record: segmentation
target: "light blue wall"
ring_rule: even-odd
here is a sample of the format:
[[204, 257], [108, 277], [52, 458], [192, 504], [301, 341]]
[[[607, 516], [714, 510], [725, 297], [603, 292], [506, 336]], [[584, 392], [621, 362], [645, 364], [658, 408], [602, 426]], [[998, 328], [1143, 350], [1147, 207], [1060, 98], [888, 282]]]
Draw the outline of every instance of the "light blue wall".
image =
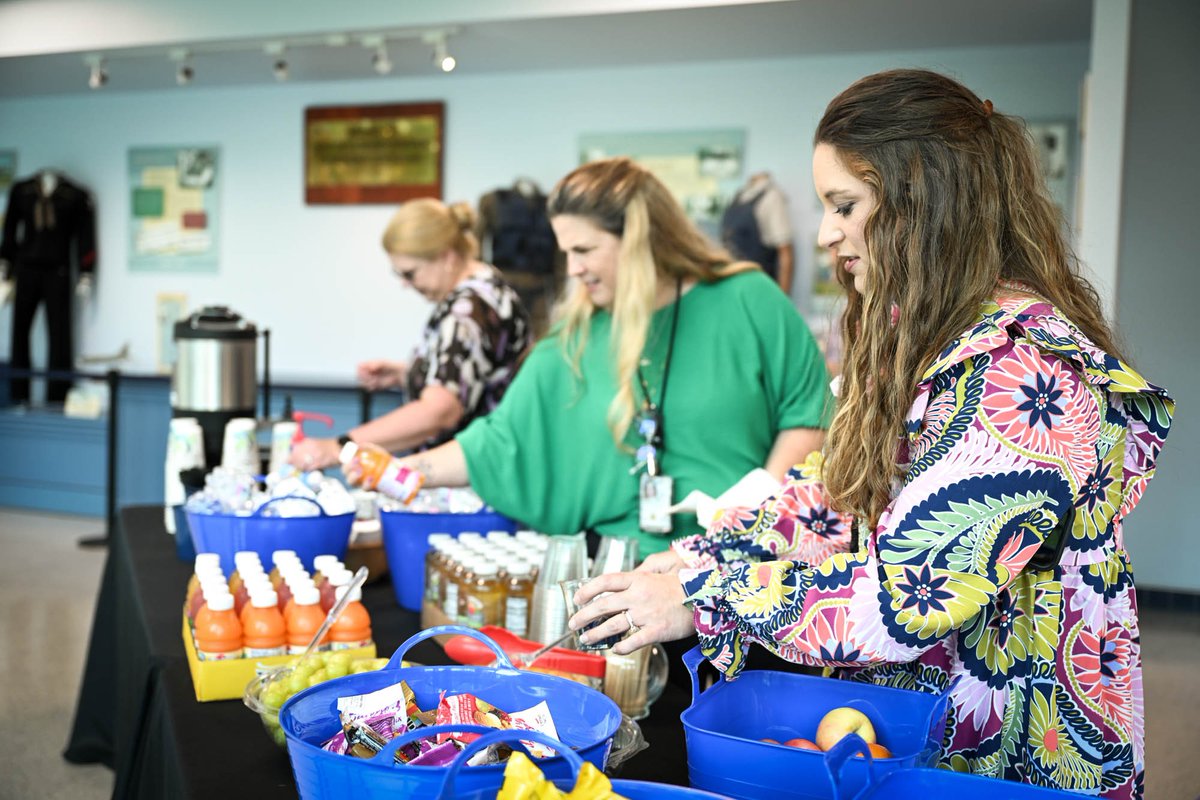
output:
[[1200, 453], [1200, 427], [1197, 423], [1200, 394], [1195, 322], [1197, 300], [1200, 296], [1199, 234], [1200, 201], [1195, 180], [1200, 174], [1200, 151], [1196, 146], [1200, 112], [1195, 103], [1182, 100], [1189, 90], [1182, 87], [1182, 75], [1200, 75], [1200, 51], [1196, 48], [1200, 22], [1200, 5], [1190, 0], [1163, 0], [1153, 3], [1133, 3], [1129, 59], [1129, 102], [1127, 112], [1119, 252], [1118, 317], [1135, 364], [1149, 380], [1168, 388], [1177, 401], [1179, 410], [1154, 480], [1126, 527], [1126, 542], [1132, 554], [1139, 585], [1200, 590], [1200, 572], [1194, 546], [1198, 534], [1193, 467]]
[[[305, 206], [302, 194], [302, 120], [305, 106], [439, 100], [446, 102], [446, 199], [472, 199], [523, 174], [547, 188], [574, 165], [580, 133], [740, 127], [747, 131], [746, 169], [770, 169], [791, 197], [803, 280], [807, 275], [815, 216], [809, 161], [811, 131], [829, 99], [859, 76], [890, 66], [928, 66], [953, 73], [1003, 110], [1038, 119], [1075, 118], [1089, 47], [1080, 45], [887, 53], [822, 57], [484, 76], [446, 75], [205, 90], [202, 76], [191, 86], [167, 92], [125, 93], [107, 90], [70, 96], [0, 102], [0, 148], [17, 148], [21, 175], [49, 165], [62, 169], [93, 189], [99, 206], [99, 285], [95, 303], [81, 314], [81, 350], [94, 353], [114, 352], [126, 341], [133, 343], [133, 370], [151, 371], [155, 363], [154, 294], [164, 291], [184, 291], [190, 303], [224, 302], [273, 332], [273, 367], [278, 377], [352, 380], [353, 363], [365, 357], [406, 356], [429, 309], [393, 279], [377, 243], [391, 209], [380, 206]], [[174, 276], [127, 272], [127, 151], [130, 146], [214, 144], [221, 146], [221, 270], [216, 276]], [[8, 351], [9, 314], [0, 310], [0, 354]]]

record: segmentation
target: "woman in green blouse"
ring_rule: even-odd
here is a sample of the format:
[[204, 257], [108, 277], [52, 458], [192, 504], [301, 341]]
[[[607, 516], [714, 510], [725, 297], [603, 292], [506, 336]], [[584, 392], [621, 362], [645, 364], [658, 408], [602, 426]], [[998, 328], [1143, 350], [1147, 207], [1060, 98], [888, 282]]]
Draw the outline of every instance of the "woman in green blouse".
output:
[[433, 485], [471, 485], [489, 505], [531, 527], [556, 535], [591, 529], [603, 535], [637, 535], [642, 555], [666, 549], [670, 537], [701, 532], [693, 516], [666, 514], [667, 507], [697, 489], [715, 497], [757, 466], [780, 478], [821, 444], [829, 405], [824, 364], [808, 328], [781, 290], [755, 264], [734, 261], [695, 227], [659, 180], [627, 158], [591, 162], [562, 178], [549, 198], [548, 211], [571, 278], [550, 334], [536, 345], [498, 407], [442, 446], [406, 459]]

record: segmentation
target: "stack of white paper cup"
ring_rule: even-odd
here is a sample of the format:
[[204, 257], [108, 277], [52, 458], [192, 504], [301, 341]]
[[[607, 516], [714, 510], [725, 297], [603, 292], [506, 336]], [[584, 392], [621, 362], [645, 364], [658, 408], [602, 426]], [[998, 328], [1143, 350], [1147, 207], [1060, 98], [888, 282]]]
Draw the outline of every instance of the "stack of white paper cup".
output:
[[205, 467], [205, 461], [202, 430], [197, 419], [191, 417], [171, 418], [169, 429], [165, 470], [165, 514], [164, 519], [167, 531], [172, 534], [176, 533], [173, 507], [183, 504], [186, 500], [184, 488], [180, 478], [180, 470]]
[[273, 424], [272, 431], [269, 469], [269, 473], [277, 473], [282, 467], [286, 466], [290, 457], [292, 448], [292, 441], [299, 425], [293, 421], [280, 421]]
[[230, 471], [257, 474], [261, 468], [259, 460], [257, 441], [257, 421], [252, 418], [241, 417], [230, 419], [225, 428], [222, 451], [222, 466]]

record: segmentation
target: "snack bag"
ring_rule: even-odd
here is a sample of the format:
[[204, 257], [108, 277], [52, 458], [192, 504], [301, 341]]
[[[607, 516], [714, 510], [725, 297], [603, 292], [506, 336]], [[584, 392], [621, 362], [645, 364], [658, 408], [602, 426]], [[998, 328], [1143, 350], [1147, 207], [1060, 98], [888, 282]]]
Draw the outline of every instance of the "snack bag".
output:
[[[510, 728], [511, 724], [509, 715], [469, 693], [455, 695], [443, 696], [437, 710], [436, 725], [466, 724], [497, 728]], [[464, 732], [438, 734], [438, 744], [450, 739], [465, 745], [477, 739], [480, 734]]]
[[579, 773], [575, 786], [570, 792], [565, 794], [546, 779], [540, 769], [523, 753], [514, 752], [508, 761], [504, 774], [504, 782], [497, 796], [497, 800], [626, 800], [622, 796], [615, 794], [608, 778], [590, 762], [585, 762]]
[[[403, 716], [405, 707], [403, 689], [405, 685], [403, 681], [401, 683], [383, 688], [367, 694], [338, 698], [336, 706], [343, 726], [352, 721], [363, 721], [386, 742], [393, 738], [397, 729], [403, 729], [405, 720]], [[348, 748], [344, 728], [322, 745], [322, 749], [339, 754], [345, 754]], [[400, 723], [397, 725], [396, 717], [400, 715]]]

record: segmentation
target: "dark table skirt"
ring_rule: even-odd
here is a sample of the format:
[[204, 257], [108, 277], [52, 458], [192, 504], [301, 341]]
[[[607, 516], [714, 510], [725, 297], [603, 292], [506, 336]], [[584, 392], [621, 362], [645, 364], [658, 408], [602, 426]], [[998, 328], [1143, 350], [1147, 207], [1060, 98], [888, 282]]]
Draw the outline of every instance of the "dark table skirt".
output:
[[[256, 715], [236, 700], [201, 703], [196, 702], [180, 631], [181, 609], [192, 565], [176, 560], [173, 539], [164, 532], [162, 506], [123, 508], [118, 529], [113, 535], [98, 597], [87, 658], [73, 728], [63, 757], [75, 763], [104, 763], [116, 771], [114, 798], [254, 798], [260, 800], [297, 797], [287, 754], [269, 739]], [[684, 739], [679, 716], [690, 702], [690, 689], [672, 682], [641, 725], [650, 747], [624, 765], [619, 777], [687, 785]], [[364, 603], [371, 612], [374, 635], [380, 655], [388, 655], [420, 628], [419, 615], [399, 607], [387, 580], [369, 584], [364, 590]], [[430, 639], [413, 647], [408, 658], [429, 665], [450, 663], [441, 648]]]

